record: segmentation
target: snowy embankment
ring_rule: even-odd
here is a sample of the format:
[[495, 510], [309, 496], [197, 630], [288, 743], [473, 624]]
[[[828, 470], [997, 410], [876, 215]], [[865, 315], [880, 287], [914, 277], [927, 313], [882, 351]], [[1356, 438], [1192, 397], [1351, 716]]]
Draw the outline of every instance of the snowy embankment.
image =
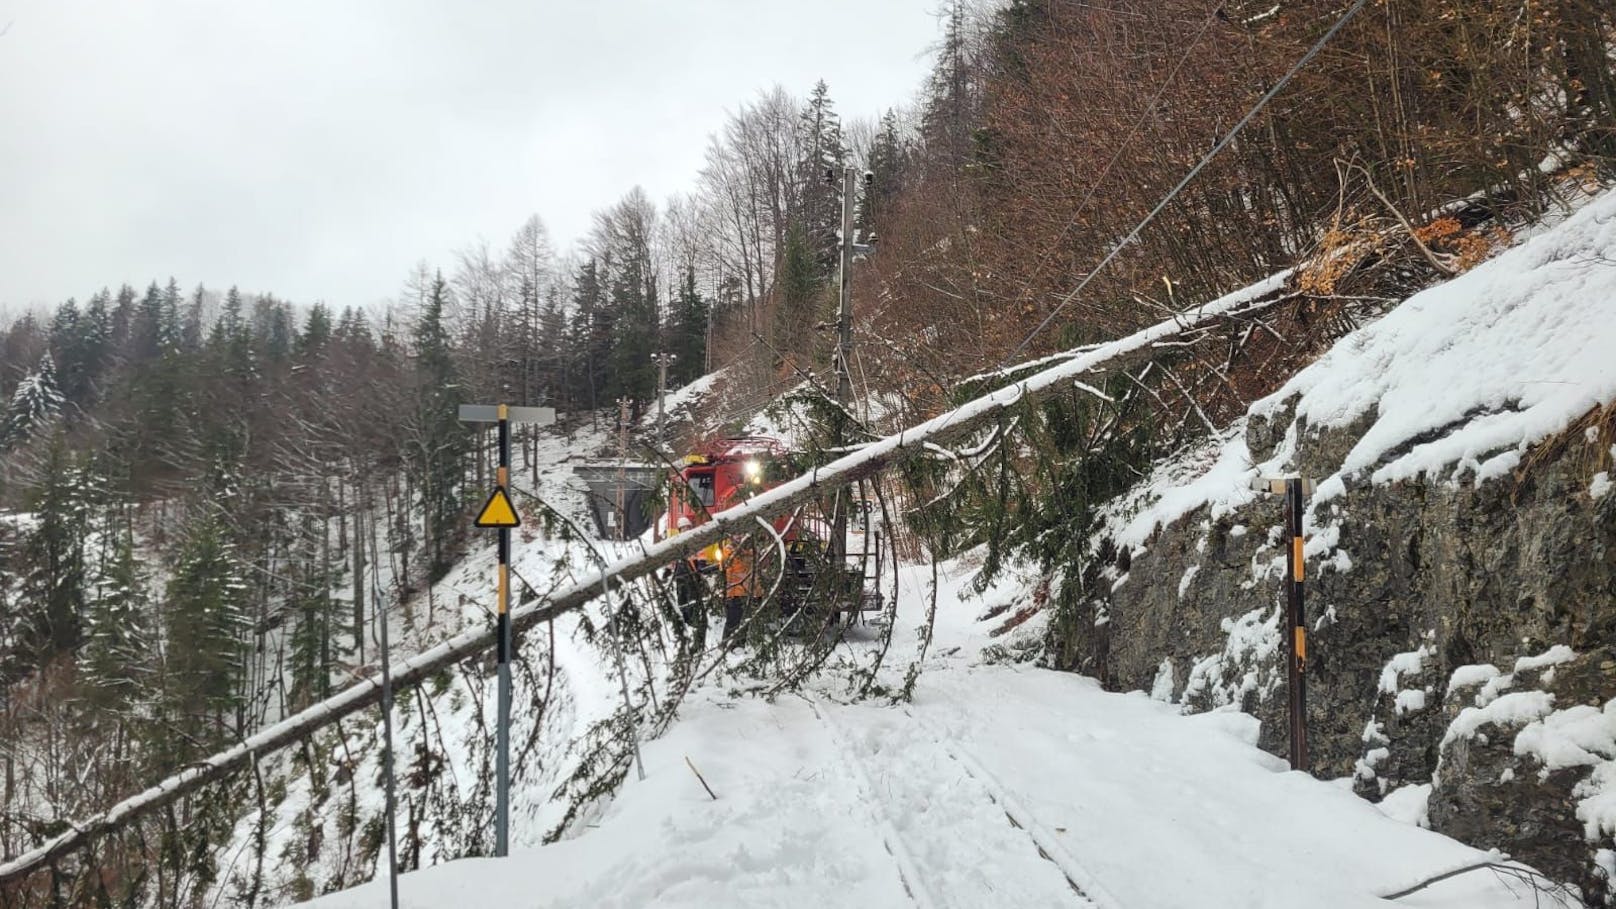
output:
[[[629, 779], [590, 824], [550, 846], [522, 849], [508, 859], [466, 859], [404, 876], [403, 905], [423, 907], [489, 900], [508, 906], [774, 905], [1369, 906], [1432, 875], [1487, 859], [1487, 855], [1414, 825], [1424, 812], [1421, 792], [1396, 793], [1380, 811], [1338, 786], [1292, 772], [1256, 747], [1256, 719], [1225, 710], [1194, 716], [1141, 694], [1110, 694], [1080, 676], [980, 663], [984, 601], [962, 594], [969, 572], [954, 566], [940, 592], [938, 636], [911, 705], [840, 704], [843, 678], [833, 669], [807, 693], [770, 702], [729, 695], [722, 682], [699, 688], [666, 735], [645, 745], [646, 780]], [[1293, 469], [1305, 433], [1359, 425], [1359, 439], [1309, 503], [1307, 555], [1341, 572], [1353, 570], [1339, 533], [1344, 499], [1351, 489], [1409, 479], [1484, 482], [1512, 471], [1530, 447], [1616, 395], [1616, 322], [1607, 312], [1616, 286], [1616, 194], [1606, 194], [1563, 223], [1444, 285], [1422, 293], [1341, 344], [1251, 411], [1285, 434], [1254, 464], [1243, 424], [1203, 449], [1166, 465], [1107, 517], [1113, 539], [1138, 551], [1160, 527], [1204, 507], [1213, 519], [1252, 502], [1251, 477]], [[1496, 680], [1458, 724], [1480, 729], [1507, 708], [1531, 707], [1533, 720], [1515, 744], [1558, 762], [1603, 759], [1612, 713], [1517, 697]], [[1553, 904], [1518, 880], [1483, 871], [1458, 876], [1395, 901], [1399, 905], [1474, 907]], [[919, 572], [906, 576], [898, 621], [903, 631], [921, 622], [926, 591]], [[1259, 614], [1229, 623], [1230, 648], [1262, 647], [1272, 635]], [[310, 903], [321, 909], [380, 905], [385, 882]], [[1400, 711], [1420, 710], [1428, 693], [1404, 685], [1410, 667], [1399, 664], [1387, 676]], [[1252, 560], [1252, 583], [1278, 576], [1284, 553], [1271, 545]], [[518, 815], [515, 840], [534, 842], [535, 823]], [[1589, 790], [1589, 824], [1602, 825], [1599, 791]], [[988, 596], [1024, 600], [1025, 588], [1000, 588]], [[1186, 570], [1179, 594], [1199, 581]], [[1215, 700], [1239, 703], [1238, 691]]]
[[[1608, 465], [1616, 455], [1610, 428], [1616, 373], [1616, 191], [1582, 200], [1575, 212], [1461, 276], [1421, 293], [1342, 340], [1216, 439], [1160, 465], [1151, 477], [1107, 510], [1102, 533], [1130, 555], [1109, 571], [1113, 591], [1166, 578], [1141, 575], [1140, 554], [1200, 537], [1185, 561], [1166, 572], [1178, 585], [1178, 598], [1204, 586], [1232, 551], [1248, 552], [1227, 542], [1252, 534], [1261, 541], [1247, 566], [1233, 565], [1241, 589], [1270, 590], [1284, 574], [1285, 552], [1270, 523], [1280, 514], [1249, 488], [1252, 478], [1312, 471], [1318, 485], [1304, 519], [1310, 584], [1350, 590], [1353, 571], [1379, 578], [1454, 570], [1432, 543], [1446, 515], [1410, 515], [1400, 539], [1416, 556], [1387, 552], [1384, 534], [1398, 529], [1365, 525], [1391, 499], [1425, 502], [1437, 490], [1518, 488], [1541, 442], [1576, 464]], [[1550, 693], [1554, 663], [1600, 661], [1592, 617], [1548, 640], [1520, 638], [1518, 654], [1490, 653], [1499, 665], [1446, 665], [1439, 644], [1457, 636], [1458, 619], [1415, 627], [1413, 649], [1392, 656], [1380, 676], [1381, 711], [1369, 722], [1357, 771], [1360, 784], [1380, 788], [1387, 812], [1424, 824], [1430, 782], [1390, 791], [1378, 765], [1391, 757], [1380, 722], [1447, 711], [1435, 734], [1443, 756], [1457, 740], [1499, 740], [1537, 778], [1568, 770], [1583, 774], [1571, 795], [1589, 845], [1605, 847], [1616, 830], [1616, 703], [1607, 687], [1597, 691], [1601, 703], [1577, 703]], [[1224, 621], [1226, 648], [1196, 655], [1177, 699], [1230, 705], [1278, 695], [1283, 673], [1269, 670], [1279, 643], [1277, 614], [1268, 603]], [[1484, 522], [1467, 511], [1444, 543], [1465, 556], [1517, 544], [1528, 560], [1537, 542], [1608, 495], [1611, 471], [1588, 468], [1560, 506], [1546, 506], [1513, 536], [1479, 539]], [[1376, 641], [1330, 637], [1338, 607], [1326, 597], [1310, 626], [1336, 654], [1372, 652]], [[1587, 617], [1598, 604], [1563, 602], [1564, 594], [1523, 586], [1518, 597], [1543, 613], [1571, 606]], [[1462, 595], [1443, 588], [1427, 592], [1434, 602], [1384, 606], [1460, 610]], [[1339, 607], [1354, 610], [1361, 634], [1376, 591], [1359, 590]], [[1600, 851], [1599, 866], [1616, 873], [1616, 850]], [[1170, 664], [1165, 665], [1164, 700], [1176, 695]], [[1500, 560], [1475, 562], [1472, 571], [1500, 570]], [[1599, 553], [1598, 539], [1580, 541]], [[1566, 634], [1590, 635], [1584, 645]]]
[[[767, 701], [728, 695], [723, 684], [699, 688], [668, 733], [644, 746], [646, 780], [629, 779], [595, 823], [558, 844], [518, 850], [508, 859], [467, 859], [403, 876], [401, 905], [425, 909], [474, 901], [504, 906], [1040, 906], [1213, 907], [1386, 905], [1379, 898], [1429, 875], [1487, 857], [1442, 836], [1394, 821], [1343, 789], [1293, 772], [1255, 747], [1256, 720], [1236, 712], [1187, 717], [1141, 694], [1109, 694], [1082, 676], [981, 662], [975, 656], [989, 640], [976, 617], [992, 604], [1026, 596], [1026, 587], [1008, 583], [980, 598], [962, 594], [970, 571], [949, 565], [939, 591], [937, 640], [912, 705], [840, 704], [843, 679], [833, 670], [806, 694]], [[1466, 875], [1398, 901], [1398, 905], [1472, 907], [1532, 905], [1490, 874]], [[905, 570], [899, 632], [918, 624], [926, 606], [930, 572]], [[380, 881], [309, 903], [311, 909], [385, 905], [387, 883]], [[901, 634], [893, 647], [913, 645], [912, 635]]]
[[[1331, 473], [1317, 478], [1317, 492], [1307, 503], [1305, 553], [1309, 563], [1342, 573], [1352, 568], [1352, 554], [1339, 537], [1350, 490], [1411, 480], [1484, 483], [1510, 475], [1531, 447], [1563, 430], [1591, 410], [1616, 400], [1616, 192], [1606, 192], [1583, 205], [1575, 214], [1461, 276], [1412, 297], [1380, 319], [1348, 336], [1274, 393], [1252, 405], [1248, 416], [1199, 449], [1163, 463], [1152, 476], [1107, 510], [1105, 536], [1138, 555], [1158, 530], [1204, 508], [1209, 522], [1231, 515], [1257, 498], [1249, 483], [1258, 476], [1294, 475], [1306, 436], [1360, 426], [1357, 441]], [[1269, 455], [1256, 464], [1248, 443], [1248, 422], [1262, 420], [1283, 427], [1282, 437]], [[1251, 565], [1253, 584], [1282, 577], [1286, 554], [1277, 544]], [[1608, 472], [1596, 473], [1587, 493], [1597, 500], [1609, 486]], [[1616, 755], [1616, 727], [1607, 730]]]
[[[386, 865], [381, 840], [384, 813], [382, 728], [376, 713], [369, 713], [262, 760], [263, 787], [270, 793], [266, 811], [250, 810], [237, 820], [205, 899], [223, 905], [252, 892], [276, 895], [280, 903], [372, 878]], [[492, 723], [496, 708], [490, 664], [468, 662], [401, 696], [394, 710], [400, 783], [398, 818], [403, 859], [428, 865], [487, 848], [492, 836], [480, 820], [491, 813]], [[513, 717], [513, 814], [521, 820], [511, 837], [516, 845], [536, 845], [561, 822], [570, 803], [553, 794], [577, 768], [589, 729], [617, 707], [615, 676], [579, 625], [586, 618], [600, 619], [599, 607], [555, 622], [554, 672], [551, 668], [549, 634], [520, 639], [516, 665], [517, 709]], [[584, 425], [571, 434], [545, 433], [534, 449], [517, 444], [512, 479], [524, 525], [515, 531], [512, 562], [519, 597], [527, 584], [542, 592], [622, 553], [619, 546], [581, 538], [568, 542], [546, 533], [533, 502], [540, 497], [564, 520], [585, 528], [589, 521], [582, 483], [570, 467], [580, 453], [597, 451], [607, 436]], [[493, 536], [478, 534], [464, 559], [437, 582], [385, 610], [395, 665], [469, 629], [486, 627], [493, 622], [495, 561]], [[383, 558], [368, 581], [370, 592], [391, 587], [395, 562]], [[379, 636], [373, 620], [367, 630], [367, 664], [358, 672], [376, 674]], [[548, 702], [542, 715], [533, 705]]]
[[[1205, 506], [1217, 517], [1254, 500], [1250, 479], [1293, 470], [1301, 432], [1345, 428], [1367, 419], [1368, 426], [1334, 474], [1320, 478], [1308, 515], [1313, 526], [1328, 525], [1328, 508], [1354, 485], [1388, 483], [1422, 476], [1457, 483], [1468, 475], [1481, 482], [1509, 473], [1532, 445], [1560, 431], [1590, 409], [1616, 399], [1616, 192], [1605, 192], [1566, 220], [1457, 278], [1416, 295], [1375, 322], [1351, 334], [1277, 391], [1250, 406], [1252, 418], [1283, 419], [1289, 425], [1275, 453], [1255, 464], [1244, 440], [1245, 420], [1196, 453], [1167, 463], [1110, 512], [1117, 542], [1141, 549], [1155, 530]], [[1322, 555], [1335, 547], [1316, 534], [1307, 555]]]

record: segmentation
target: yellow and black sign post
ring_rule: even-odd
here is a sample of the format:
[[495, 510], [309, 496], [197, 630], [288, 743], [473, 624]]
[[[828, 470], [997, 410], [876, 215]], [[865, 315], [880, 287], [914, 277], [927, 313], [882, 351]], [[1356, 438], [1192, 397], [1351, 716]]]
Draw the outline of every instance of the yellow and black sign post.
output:
[[481, 528], [495, 528], [498, 532], [496, 580], [496, 650], [498, 679], [496, 737], [496, 764], [495, 855], [502, 857], [508, 854], [509, 801], [509, 736], [511, 701], [511, 661], [513, 646], [510, 624], [510, 577], [511, 529], [520, 525], [520, 519], [509, 497], [510, 467], [510, 423], [514, 421], [548, 425], [555, 421], [555, 411], [550, 408], [513, 407], [502, 404], [494, 406], [462, 405], [458, 417], [463, 422], [495, 422], [497, 426], [497, 467], [495, 488], [476, 518], [475, 525]]
[[1287, 478], [1286, 485], [1288, 553], [1287, 564], [1287, 610], [1291, 632], [1289, 639], [1290, 762], [1293, 769], [1307, 771], [1309, 767], [1305, 714], [1306, 686], [1307, 631], [1303, 596], [1304, 580], [1304, 559], [1302, 529], [1303, 503], [1303, 481], [1299, 478]]
[[1305, 497], [1312, 494], [1315, 481], [1299, 477], [1263, 478], [1252, 481], [1253, 488], [1285, 497], [1286, 599], [1285, 645], [1288, 665], [1289, 725], [1289, 761], [1292, 769], [1308, 771], [1309, 767], [1306, 722], [1306, 681], [1307, 633], [1304, 594], [1305, 565], [1302, 521]]

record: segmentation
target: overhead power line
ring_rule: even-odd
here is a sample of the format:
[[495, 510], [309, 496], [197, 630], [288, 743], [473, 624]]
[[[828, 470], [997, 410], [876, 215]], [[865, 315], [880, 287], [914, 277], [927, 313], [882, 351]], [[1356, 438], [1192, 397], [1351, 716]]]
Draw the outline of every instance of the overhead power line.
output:
[[1234, 140], [1243, 129], [1323, 48], [1366, 4], [1368, 0], [1357, 0], [1309, 49], [1274, 86], [1269, 89], [1256, 103], [1159, 202], [1078, 284], [1073, 290], [1066, 294], [1056, 306], [997, 366], [1001, 369], [1018, 355], [1124, 250], [1139, 237], [1142, 232], [1215, 157]]

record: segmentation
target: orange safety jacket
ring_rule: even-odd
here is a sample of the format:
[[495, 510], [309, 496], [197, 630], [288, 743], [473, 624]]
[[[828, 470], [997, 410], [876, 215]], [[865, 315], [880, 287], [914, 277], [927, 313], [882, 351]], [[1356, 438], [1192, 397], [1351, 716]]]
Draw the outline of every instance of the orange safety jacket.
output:
[[755, 569], [755, 556], [750, 546], [737, 546], [732, 544], [724, 546], [725, 553], [723, 564], [726, 585], [725, 590], [725, 598], [759, 597], [762, 593], [759, 574]]

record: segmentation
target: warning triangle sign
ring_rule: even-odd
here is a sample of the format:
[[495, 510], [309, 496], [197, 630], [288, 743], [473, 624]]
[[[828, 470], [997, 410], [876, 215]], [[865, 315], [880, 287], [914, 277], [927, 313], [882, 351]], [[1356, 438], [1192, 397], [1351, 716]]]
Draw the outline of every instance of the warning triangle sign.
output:
[[503, 487], [496, 487], [494, 491], [481, 510], [474, 525], [481, 528], [508, 528], [520, 526], [520, 519]]

